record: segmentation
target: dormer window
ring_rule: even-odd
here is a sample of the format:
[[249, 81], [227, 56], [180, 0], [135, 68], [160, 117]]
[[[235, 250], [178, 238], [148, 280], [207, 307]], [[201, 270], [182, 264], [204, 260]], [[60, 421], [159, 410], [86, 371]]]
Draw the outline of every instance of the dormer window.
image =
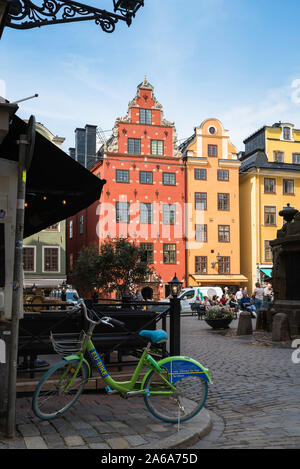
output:
[[291, 138], [291, 129], [288, 127], [283, 127], [283, 136], [284, 140], [290, 140]]
[[294, 141], [293, 134], [293, 129], [294, 125], [292, 124], [288, 124], [282, 123], [281, 126], [282, 132], [281, 136], [281, 140], [290, 141]]

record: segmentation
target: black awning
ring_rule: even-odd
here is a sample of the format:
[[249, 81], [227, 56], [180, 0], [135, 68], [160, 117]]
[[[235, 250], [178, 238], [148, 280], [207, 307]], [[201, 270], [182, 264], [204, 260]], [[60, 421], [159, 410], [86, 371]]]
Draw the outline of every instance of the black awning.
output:
[[[26, 200], [27, 206], [25, 210], [24, 235], [25, 238], [75, 214], [100, 199], [103, 186], [106, 181], [99, 179], [42, 135], [36, 131], [35, 147], [31, 165], [27, 175], [26, 192]], [[27, 134], [27, 125], [20, 117], [14, 116], [11, 123], [9, 132], [0, 147], [0, 157], [11, 160], [18, 161], [18, 146], [17, 142], [21, 134]]]

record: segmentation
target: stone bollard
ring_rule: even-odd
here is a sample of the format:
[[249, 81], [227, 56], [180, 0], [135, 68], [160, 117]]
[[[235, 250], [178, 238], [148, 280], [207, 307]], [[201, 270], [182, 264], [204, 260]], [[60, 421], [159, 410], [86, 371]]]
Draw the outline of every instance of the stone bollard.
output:
[[240, 313], [240, 314], [237, 331], [237, 335], [252, 335], [253, 331], [252, 325], [251, 314], [250, 312], [244, 311]]
[[276, 313], [273, 319], [272, 330], [272, 340], [276, 342], [278, 342], [290, 340], [290, 332], [289, 327], [288, 316], [284, 313]]
[[261, 309], [257, 314], [256, 326], [256, 330], [265, 330], [266, 326], [266, 311], [265, 309]]

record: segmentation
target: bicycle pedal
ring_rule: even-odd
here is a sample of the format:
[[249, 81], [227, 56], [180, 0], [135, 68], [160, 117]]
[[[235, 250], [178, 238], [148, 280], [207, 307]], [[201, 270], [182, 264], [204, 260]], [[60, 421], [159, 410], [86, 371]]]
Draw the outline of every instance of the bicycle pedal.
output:
[[119, 392], [115, 390], [113, 390], [108, 386], [106, 386], [105, 389], [106, 393], [110, 395], [111, 394], [116, 394]]

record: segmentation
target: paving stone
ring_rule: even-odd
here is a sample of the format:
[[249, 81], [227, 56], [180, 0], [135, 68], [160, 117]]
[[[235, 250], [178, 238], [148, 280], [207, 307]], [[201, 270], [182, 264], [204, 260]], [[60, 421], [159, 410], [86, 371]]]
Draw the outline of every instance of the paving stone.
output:
[[65, 443], [68, 447], [77, 446], [84, 446], [84, 442], [81, 436], [75, 435], [73, 436], [68, 436], [64, 438]]
[[40, 432], [36, 425], [30, 423], [30, 424], [19, 425], [18, 427], [18, 431], [24, 436], [22, 437], [40, 436]]
[[146, 442], [146, 440], [139, 435], [128, 435], [127, 434], [126, 439], [132, 447], [133, 447], [145, 444]]
[[110, 449], [110, 446], [108, 444], [104, 443], [92, 443], [88, 446], [92, 449]]
[[24, 441], [27, 449], [48, 449], [46, 444], [42, 437], [36, 436], [27, 436], [29, 437], [24, 437]]
[[127, 449], [131, 448], [131, 446], [129, 442], [124, 438], [112, 438], [107, 440], [107, 444], [113, 449]]

